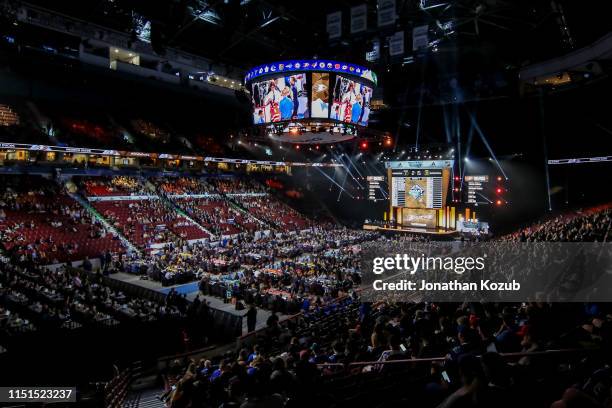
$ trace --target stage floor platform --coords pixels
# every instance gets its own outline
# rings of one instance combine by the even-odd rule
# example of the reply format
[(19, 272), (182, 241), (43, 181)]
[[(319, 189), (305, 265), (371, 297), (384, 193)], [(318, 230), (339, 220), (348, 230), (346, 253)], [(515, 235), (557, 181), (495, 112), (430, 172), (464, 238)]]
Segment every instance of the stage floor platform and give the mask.
[(449, 238), (460, 235), (457, 230), (450, 230), (441, 228), (435, 229), (420, 228), (410, 227), (403, 227), (399, 226), (395, 227), (387, 226), (382, 226), (370, 224), (364, 224), (363, 229), (373, 231), (384, 231), (402, 233), (424, 234), (426, 235), (443, 236)]
[[(248, 309), (237, 311), (234, 304), (230, 303), (224, 303), (222, 299), (210, 296), (205, 296), (200, 293), (197, 282), (193, 282), (169, 286), (162, 286), (161, 282), (150, 280), (142, 280), (139, 275), (118, 272), (109, 276), (110, 278), (156, 291), (161, 293), (166, 294), (173, 288), (180, 294), (186, 294), (187, 298), (191, 303), (199, 293), (200, 299), (208, 301), (211, 308), (229, 313), (238, 316), (244, 316)], [(266, 327), (266, 322), (271, 313), (267, 310), (258, 308), (256, 330)], [(247, 333), (246, 317), (243, 320), (243, 334)], [(279, 314), (280, 319), (286, 316)]]

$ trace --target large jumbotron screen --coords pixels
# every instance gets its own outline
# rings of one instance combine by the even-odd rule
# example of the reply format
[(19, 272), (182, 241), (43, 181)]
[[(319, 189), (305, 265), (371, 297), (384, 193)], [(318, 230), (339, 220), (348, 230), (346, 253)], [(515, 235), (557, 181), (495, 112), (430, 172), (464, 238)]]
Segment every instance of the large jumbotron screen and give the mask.
[(339, 122), (351, 125), (368, 126), (373, 89), (376, 84), (376, 75), (369, 69), (353, 64), (330, 61), (319, 61), (296, 60), (268, 64), (254, 68), (246, 75), (245, 79), (251, 91), (253, 124), (264, 125), (282, 122), (288, 123), (305, 119), (313, 119), (314, 123)]
[(312, 73), (312, 103), (311, 114), (312, 118), (329, 118), (329, 86), (330, 74), (326, 72)]
[(333, 101), (330, 112), (330, 119), (338, 120), (344, 122), (367, 126), (370, 112), (370, 103), (372, 95), (372, 88), (343, 76), (337, 75), (334, 87), (333, 96)]
[(263, 124), (273, 122), (277, 122), (295, 119), (302, 119), (310, 117), (308, 104), (307, 81), (307, 76), (304, 72), (291, 75), (252, 83), (253, 120), (255, 124)]

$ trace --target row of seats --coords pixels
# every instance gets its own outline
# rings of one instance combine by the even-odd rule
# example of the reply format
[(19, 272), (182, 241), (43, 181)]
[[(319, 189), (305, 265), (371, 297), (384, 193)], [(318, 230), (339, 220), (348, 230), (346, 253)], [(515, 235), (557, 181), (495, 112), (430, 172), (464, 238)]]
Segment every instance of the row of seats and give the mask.
[(93, 206), (106, 218), (112, 222), (131, 242), (140, 247), (146, 247), (151, 244), (164, 243), (173, 240), (178, 236), (188, 240), (208, 238), (208, 234), (200, 229), (184, 217), (167, 207), (159, 200), (130, 200), (126, 201), (101, 201), (93, 202)]
[(116, 196), (140, 194), (146, 194), (147, 192), (143, 185), (135, 177), (121, 176), (115, 176), (110, 179), (102, 178), (86, 178), (80, 181), (86, 195), (95, 197), (102, 196)]
[(238, 202), (257, 218), (265, 221), (274, 225), (283, 231), (290, 231), (307, 229), (309, 225), (309, 221), (296, 211), (272, 196), (255, 197), (249, 196), (235, 197)]
[[(73, 199), (60, 191), (45, 179), (32, 177), (24, 180), (23, 187), (41, 185), (51, 190), (12, 191), (4, 182), (6, 187), (0, 207), (0, 233), (4, 249), (10, 253), (23, 258), (31, 258), (45, 264), (78, 260), (88, 257), (96, 257), (107, 251), (122, 253), (124, 250), (119, 240), (110, 234), (83, 208)], [(28, 181), (35, 184), (26, 184)]]
[(257, 227), (253, 222), (248, 220), (238, 211), (231, 208), (225, 200), (219, 199), (197, 198), (183, 198), (175, 200), (176, 204), (184, 210), (198, 222), (206, 228), (219, 235), (232, 235), (241, 233), (246, 229), (252, 230)]

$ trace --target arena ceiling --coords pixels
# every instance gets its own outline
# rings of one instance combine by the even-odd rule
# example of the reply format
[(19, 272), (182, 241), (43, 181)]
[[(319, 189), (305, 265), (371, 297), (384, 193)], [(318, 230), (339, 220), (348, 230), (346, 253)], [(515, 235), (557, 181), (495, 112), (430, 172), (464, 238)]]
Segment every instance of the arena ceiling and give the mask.
[[(236, 77), (241, 77), (248, 68), (259, 64), (282, 59), (314, 57), (344, 60), (371, 66), (378, 73), (379, 85), (377, 99), (384, 101), (383, 108), (370, 117), (369, 131), (390, 131), (399, 140), (411, 141), (418, 137), (438, 142), (450, 137), (453, 126), (449, 118), (457, 118), (458, 128), (465, 128), (470, 121), (468, 112), (478, 112), (479, 120), (491, 120), (490, 128), (498, 128), (500, 112), (509, 119), (511, 125), (503, 129), (508, 135), (494, 134), (496, 142), (508, 140), (507, 152), (514, 152), (516, 135), (526, 134), (513, 118), (522, 117), (526, 127), (536, 129), (540, 126), (537, 101), (526, 102), (521, 99), (518, 72), (521, 67), (586, 46), (610, 31), (612, 27), (604, 2), (563, 0), (396, 0), (398, 17), (395, 25), (383, 30), (376, 28), (377, 0), (154, 0), (67, 0), (55, 2), (44, 0), (28, 0), (32, 4), (139, 36), (146, 36), (161, 54), (169, 46), (207, 57), (217, 64), (226, 64)], [(598, 126), (594, 131), (599, 135), (611, 127), (594, 113), (598, 107), (585, 103), (583, 107), (559, 102), (559, 113), (551, 108), (547, 112), (548, 123), (559, 126), (557, 140), (569, 138), (581, 129), (564, 121), (578, 108)], [(386, 48), (386, 38), (399, 30), (411, 33), (413, 27), (429, 24), (431, 40), (436, 40), (436, 46), (419, 53), (412, 53), (410, 34), (406, 36), (406, 56), (391, 59)], [(368, 13), (368, 31), (351, 37), (348, 28), (350, 7), (366, 2)], [(343, 11), (343, 35), (339, 40), (329, 41), (326, 31), (326, 13)], [(381, 56), (376, 62), (365, 61), (376, 40), (381, 41)], [(597, 100), (594, 86), (579, 96), (585, 101)], [(471, 101), (493, 101), (485, 106), (470, 106)], [(608, 81), (605, 89), (606, 94), (612, 81)], [(405, 57), (414, 57), (409, 63)]]
[[(365, 63), (365, 53), (370, 51), (374, 40), (388, 36), (397, 30), (411, 31), (413, 27), (424, 24), (441, 27), (450, 22), (453, 29), (434, 30), (439, 37), (439, 52), (450, 52), (461, 55), (483, 49), (501, 66), (513, 66), (561, 53), (574, 47), (588, 44), (609, 30), (611, 25), (601, 2), (592, 1), (544, 0), (397, 0), (397, 24), (384, 32), (376, 28), (377, 0), (330, 0), (326, 1), (246, 0), (70, 0), (54, 2), (43, 0), (31, 0), (30, 3), (127, 32), (139, 31), (146, 22), (150, 23), (150, 39), (161, 53), (166, 46), (178, 47), (241, 69), (273, 60), (296, 57), (313, 57), (345, 59), (358, 63)], [(347, 35), (350, 6), (364, 3), (368, 5), (368, 31), (357, 36)], [(346, 34), (338, 41), (328, 42), (326, 31), (326, 13), (342, 10)], [(376, 65), (382, 68), (391, 62), (383, 55)]]

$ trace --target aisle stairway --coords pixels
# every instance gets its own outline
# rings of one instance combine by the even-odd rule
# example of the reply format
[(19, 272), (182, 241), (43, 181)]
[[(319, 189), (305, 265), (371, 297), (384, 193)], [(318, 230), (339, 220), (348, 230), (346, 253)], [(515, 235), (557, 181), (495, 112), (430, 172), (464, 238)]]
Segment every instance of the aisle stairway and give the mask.
[(201, 230), (208, 234), (211, 240), (214, 240), (215, 236), (213, 233), (191, 217), (173, 201), (167, 198), (163, 192), (159, 187), (147, 180), (146, 179), (145, 184), (150, 190), (154, 191), (160, 199), (163, 204), (167, 207), (173, 211), (178, 213)]
[(134, 391), (129, 394), (125, 401), (123, 405), (124, 408), (165, 408), (166, 406), (158, 397), (164, 393), (164, 390), (161, 388), (154, 388), (141, 391)]
[(78, 194), (74, 193), (67, 194), (80, 204), (91, 214), (98, 220), (99, 220), (106, 229), (119, 238), (123, 245), (127, 248), (129, 252), (135, 252), (140, 255), (141, 253), (135, 245), (134, 245), (124, 236), (97, 211), (88, 201)]
[(223, 194), (222, 195), (227, 201), (230, 207), (241, 213), (247, 217), (256, 220), (260, 225), (266, 227), (263, 229), (278, 229), (278, 226), (268, 221), (258, 217), (246, 209), (241, 203), (236, 200), (230, 195)]

